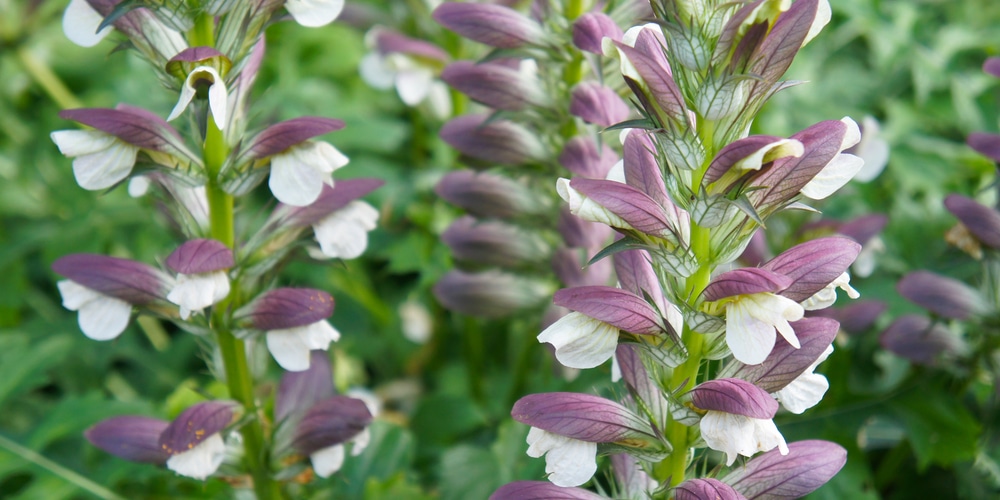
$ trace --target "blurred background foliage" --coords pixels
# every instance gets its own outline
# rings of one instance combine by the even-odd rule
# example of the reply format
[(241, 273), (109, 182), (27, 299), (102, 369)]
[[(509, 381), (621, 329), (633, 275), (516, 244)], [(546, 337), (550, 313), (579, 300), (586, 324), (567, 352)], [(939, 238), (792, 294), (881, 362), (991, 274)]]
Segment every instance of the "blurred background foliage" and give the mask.
[[(302, 488), (302, 498), (483, 498), (506, 481), (542, 478), (543, 462), (524, 455), (527, 428), (510, 420), (509, 408), (521, 394), (549, 391), (601, 392), (610, 386), (608, 368), (585, 371), (568, 382), (536, 339), (541, 311), (498, 322), (462, 317), (443, 311), (428, 290), (452, 265), (439, 235), (459, 213), (432, 192), (438, 178), (455, 168), (455, 154), (436, 137), (440, 122), (402, 104), (393, 92), (370, 89), (358, 76), (357, 65), (367, 50), (363, 34), (374, 20), (457, 51), (466, 50), (431, 22), (424, 2), (361, 1), (342, 22), (312, 31), (288, 23), (268, 29), (268, 50), (256, 97), (259, 124), (306, 114), (342, 118), (349, 126), (328, 139), (352, 159), (336, 177), (380, 177), (387, 183), (368, 199), (381, 209), (381, 220), (363, 259), (317, 267), (302, 254), (286, 268), (286, 282), (329, 290), (338, 302), (331, 322), (345, 335), (331, 350), (339, 387), (369, 387), (384, 400), (385, 411), (375, 424), (373, 444), (331, 479)], [(787, 440), (825, 437), (849, 448), (847, 467), (815, 498), (990, 498), (1000, 493), (1000, 460), (991, 430), (1000, 428), (990, 380), (974, 380), (968, 391), (956, 391), (954, 373), (914, 366), (880, 349), (877, 332), (900, 314), (919, 310), (896, 293), (894, 284), (908, 271), (925, 267), (975, 284), (979, 267), (942, 237), (954, 221), (940, 203), (952, 191), (995, 201), (985, 190), (995, 181), (995, 165), (964, 146), (970, 131), (997, 131), (999, 83), (981, 72), (982, 61), (1000, 52), (1000, 3), (990, 0), (835, 0), (832, 24), (799, 54), (787, 77), (808, 82), (772, 99), (753, 131), (784, 136), (823, 119), (876, 117), (891, 148), (889, 165), (875, 181), (851, 184), (821, 208), (825, 217), (843, 220), (874, 212), (889, 216), (875, 273), (852, 281), (864, 297), (886, 301), (888, 309), (868, 332), (841, 339), (836, 352), (820, 369), (831, 380), (831, 390), (818, 408), (776, 421)], [(79, 188), (48, 133), (73, 126), (56, 115), (63, 107), (110, 107), (120, 102), (141, 105), (165, 116), (174, 103), (142, 62), (106, 42), (95, 49), (78, 48), (64, 38), (60, 24), (63, 0), (0, 0), (0, 385), (0, 499), (91, 498), (116, 494), (124, 498), (224, 498), (225, 485), (184, 480), (165, 470), (121, 461), (88, 445), (81, 432), (102, 418), (125, 413), (174, 415), (199, 391), (215, 391), (195, 337), (151, 320), (138, 321), (114, 343), (97, 343), (80, 335), (75, 314), (62, 309), (50, 265), (57, 257), (73, 252), (95, 252), (161, 262), (177, 242), (151, 199), (131, 199), (123, 188), (96, 196)], [(794, 244), (799, 227), (817, 216), (800, 214), (778, 219), (769, 244), (778, 250)], [(426, 313), (428, 340), (412, 342), (413, 310)], [(263, 195), (254, 209), (265, 210)]]

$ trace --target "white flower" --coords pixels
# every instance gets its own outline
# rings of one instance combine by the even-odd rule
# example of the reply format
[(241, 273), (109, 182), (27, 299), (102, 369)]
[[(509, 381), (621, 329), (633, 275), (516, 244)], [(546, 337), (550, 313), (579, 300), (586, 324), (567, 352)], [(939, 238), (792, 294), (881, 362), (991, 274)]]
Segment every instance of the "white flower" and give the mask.
[(374, 88), (384, 90), (395, 88), (401, 100), (408, 106), (414, 106), (426, 101), (435, 117), (444, 118), (451, 114), (451, 99), (446, 85), (437, 79), (433, 69), (402, 53), (392, 53), (384, 56), (376, 51), (371, 51), (363, 57), (359, 66), (359, 72), (362, 79)]
[(398, 314), (401, 321), (402, 332), (405, 338), (412, 342), (419, 344), (424, 344), (430, 339), (433, 328), (433, 319), (427, 309), (418, 301), (410, 299), (404, 302), (398, 307)]
[(64, 32), (69, 40), (82, 47), (93, 47), (112, 31), (113, 27), (107, 26), (98, 32), (98, 28), (103, 21), (103, 16), (94, 10), (86, 0), (71, 0), (64, 13), (62, 24)]
[(378, 211), (368, 203), (359, 200), (355, 200), (350, 202), (342, 208), (331, 213), (313, 225), (315, 237), (320, 245), (322, 255), (327, 258), (353, 259), (361, 255), (367, 246), (368, 240), (368, 232), (374, 229), (379, 215)]
[(828, 358), (834, 349), (831, 344), (806, 370), (790, 383), (780, 390), (772, 394), (782, 405), (787, 410), (796, 414), (800, 414), (819, 403), (829, 387), (829, 382), (824, 375), (813, 373), (817, 366)]
[(310, 367), (310, 350), (327, 350), (331, 342), (337, 341), (340, 337), (340, 333), (325, 320), (321, 320), (312, 324), (284, 329), (271, 330), (266, 332), (266, 345), (277, 363), (284, 369), (290, 371), (304, 371)]
[(801, 305), (785, 297), (768, 292), (763, 292), (736, 296), (734, 300), (726, 304), (726, 341), (736, 359), (748, 365), (762, 364), (773, 348), (776, 336), (775, 329), (794, 347), (799, 349), (800, 345), (789, 321), (801, 320), (805, 312)]
[(127, 327), (132, 311), (132, 305), (123, 300), (100, 293), (70, 280), (64, 280), (56, 282), (63, 299), (63, 305), (66, 309), (79, 312), (78, 321), (81, 329), (86, 336), (95, 340), (110, 340), (119, 336)]
[[(358, 456), (366, 449), (371, 439), (370, 429), (366, 427), (359, 433), (344, 443), (331, 446), (318, 450), (309, 456), (315, 473), (322, 478), (328, 477), (337, 471), (342, 467), (345, 457), (345, 444), (351, 444), (351, 456)], [(355, 388), (348, 390), (346, 395), (363, 401), (373, 417), (379, 415), (381, 408), (381, 401), (370, 391)]]
[(338, 17), (343, 9), (345, 4), (345, 0), (286, 0), (285, 7), (297, 23), (306, 27), (320, 27), (330, 23)]
[(550, 481), (557, 486), (570, 487), (582, 485), (592, 477), (597, 469), (596, 458), (597, 444), (570, 438), (532, 427), (529, 431), (526, 441), (529, 446), (527, 452), (529, 456), (537, 458), (545, 455), (546, 461), (546, 472)]
[(860, 295), (850, 284), (850, 278), (849, 273), (845, 272), (821, 290), (801, 303), (805, 310), (818, 310), (823, 309), (832, 305), (836, 302), (837, 297), (836, 290), (838, 288), (844, 290), (851, 299), (858, 299)]
[(306, 206), (316, 201), (321, 193), (323, 184), (333, 185), (332, 172), (348, 163), (348, 158), (330, 144), (322, 141), (305, 141), (271, 157), (269, 186), (273, 194), (280, 202), (293, 206)]
[(213, 119), (217, 127), (221, 130), (225, 127), (228, 106), (227, 101), (228, 92), (224, 81), (215, 68), (208, 66), (197, 66), (187, 76), (177, 103), (167, 119), (169, 121), (175, 119), (186, 109), (197, 93), (196, 85), (202, 84), (209, 81), (208, 97), (209, 105)]
[(208, 273), (187, 275), (182, 273), (178, 273), (176, 283), (166, 297), (169, 301), (179, 306), (181, 319), (187, 320), (192, 312), (199, 313), (206, 307), (210, 306), (224, 299), (230, 293), (230, 284), (225, 270)]
[[(840, 153), (835, 157), (814, 177), (800, 190), (801, 194), (815, 200), (821, 200), (831, 195), (850, 181), (864, 166), (864, 160), (856, 156), (845, 153)], [(840, 152), (852, 147), (861, 141), (861, 133), (857, 123), (847, 116), (840, 120), (846, 125), (847, 130), (840, 146)]]
[(884, 169), (888, 162), (890, 153), (889, 143), (882, 137), (879, 122), (871, 116), (864, 116), (862, 123), (862, 134), (860, 142), (856, 146), (855, 151), (864, 161), (864, 167), (854, 176), (853, 180), (863, 183), (869, 182), (876, 178)]
[(595, 319), (578, 312), (570, 312), (551, 325), (538, 335), (539, 342), (552, 344), (556, 351), (555, 355), (559, 362), (568, 367), (582, 369), (593, 368), (612, 358), (618, 345), (619, 329), (607, 323)]
[(320, 477), (327, 478), (341, 468), (344, 462), (345, 456), (345, 449), (343, 444), (336, 444), (313, 452), (310, 457), (314, 472)]
[(735, 461), (738, 455), (749, 457), (759, 451), (768, 451), (778, 446), (782, 455), (786, 455), (789, 451), (784, 439), (771, 419), (757, 419), (735, 414), (719, 411), (710, 410), (701, 419), (700, 426), (702, 437), (710, 448), (727, 453), (727, 466), (731, 466)]
[(89, 190), (99, 190), (111, 187), (128, 177), (136, 161), (139, 148), (123, 141), (112, 135), (96, 130), (66, 130), (52, 132), (50, 135), (62, 154), (73, 159), (73, 168), (76, 181), (83, 188)]
[(206, 439), (190, 450), (172, 456), (166, 461), (167, 468), (174, 471), (180, 475), (200, 480), (204, 480), (216, 471), (223, 461), (226, 449), (225, 444), (220, 434), (216, 433)]

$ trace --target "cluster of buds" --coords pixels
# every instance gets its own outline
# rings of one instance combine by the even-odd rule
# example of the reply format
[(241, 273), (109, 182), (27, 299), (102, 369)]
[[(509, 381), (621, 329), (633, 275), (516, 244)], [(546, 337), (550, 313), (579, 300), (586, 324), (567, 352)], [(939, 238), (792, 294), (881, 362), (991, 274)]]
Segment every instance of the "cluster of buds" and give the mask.
[(602, 57), (601, 38), (607, 30), (621, 38), (622, 27), (653, 14), (642, 1), (595, 3), (589, 11), (585, 2), (534, 2), (530, 15), (503, 5), (448, 2), (435, 9), (434, 18), (447, 29), (493, 49), (479, 61), (459, 60), (446, 65), (440, 76), (450, 86), (476, 103), (477, 110), (446, 122), (439, 135), (458, 151), (471, 169), (455, 171), (443, 177), (435, 189), (441, 197), (466, 211), (441, 236), (460, 266), (440, 279), (435, 288), (436, 297), (449, 309), (471, 315), (501, 317), (532, 308), (538, 308), (552, 292), (555, 282), (565, 286), (604, 285), (612, 281), (611, 261), (601, 260), (588, 264), (588, 260), (611, 241), (612, 232), (608, 226), (585, 220), (560, 204), (551, 179), (571, 174), (582, 180), (601, 180), (622, 174), (615, 168), (621, 157), (620, 143), (610, 144), (599, 131), (626, 121), (634, 114), (621, 95), (626, 87)]
[[(309, 27), (323, 26), (337, 18), (345, 2), (338, 0), (283, 0), (179, 2), (94, 0), (72, 0), (64, 15), (64, 28), (71, 41), (90, 47), (115, 30), (149, 63), (166, 87), (177, 94), (177, 103), (165, 119), (151, 111), (124, 104), (112, 109), (71, 109), (60, 114), (89, 128), (52, 132), (52, 138), (62, 153), (71, 158), (77, 183), (87, 190), (107, 190), (129, 181), (129, 193), (138, 197), (154, 187), (184, 241), (158, 265), (105, 255), (79, 254), (65, 256), (53, 263), (53, 270), (67, 279), (58, 283), (65, 308), (79, 312), (79, 324), (85, 335), (96, 340), (112, 340), (124, 332), (134, 312), (169, 321), (205, 340), (206, 358), (222, 361), (212, 371), (228, 384), (230, 400), (203, 402), (184, 411), (172, 422), (141, 416), (118, 417), (98, 424), (86, 433), (92, 443), (125, 459), (164, 465), (181, 475), (202, 479), (212, 476), (228, 476), (233, 484), (247, 484), (265, 499), (279, 482), (293, 479), (303, 471), (292, 466), (310, 456), (315, 474), (326, 477), (341, 467), (347, 445), (353, 442), (352, 454), (360, 452), (374, 412), (360, 400), (334, 394), (327, 350), (341, 335), (328, 321), (334, 310), (334, 297), (319, 289), (274, 287), (279, 269), (293, 250), (304, 248), (315, 259), (351, 259), (362, 254), (379, 211), (359, 199), (382, 185), (378, 179), (334, 180), (332, 173), (349, 162), (346, 156), (319, 137), (345, 127), (340, 119), (301, 117), (258, 128), (249, 128), (250, 94), (264, 55), (264, 28), (287, 17)], [(238, 242), (234, 229), (236, 200), (266, 180), (277, 203), (269, 217), (254, 232), (252, 222), (238, 222), (250, 237)], [(271, 417), (248, 362), (264, 345), (279, 366), (288, 371), (275, 397)], [(184, 127), (169, 123), (187, 117)]]
[[(511, 416), (530, 427), (528, 455), (545, 458), (549, 482), (518, 482), (497, 490), (492, 498), (604, 498), (579, 487), (595, 476), (598, 454), (610, 454), (615, 480), (611, 490), (632, 498), (756, 498), (765, 491), (784, 497), (801, 497), (828, 481), (845, 463), (846, 451), (837, 444), (817, 441), (786, 442), (773, 420), (780, 408), (798, 414), (820, 402), (830, 383), (814, 370), (830, 355), (840, 324), (820, 312), (837, 301), (837, 289), (856, 299), (848, 271), (861, 252), (884, 219), (870, 221), (852, 238), (836, 235), (807, 240), (769, 259), (760, 254), (748, 268), (738, 263), (768, 219), (786, 210), (811, 209), (806, 203), (830, 196), (862, 170), (863, 160), (847, 151), (862, 139), (858, 125), (849, 118), (820, 122), (788, 137), (749, 134), (751, 124), (766, 99), (794, 83), (780, 80), (798, 51), (831, 19), (826, 0), (727, 2), (651, 1), (655, 22), (623, 30), (598, 15), (576, 23), (578, 47), (621, 62), (615, 65), (641, 117), (620, 123), (603, 123), (596, 117), (614, 116), (620, 122), (631, 113), (615, 114), (589, 85), (575, 93), (574, 114), (622, 132), (622, 168), (589, 175), (557, 180), (556, 191), (578, 219), (612, 228), (618, 236), (592, 259), (612, 259), (619, 286), (588, 282), (557, 291), (554, 303), (572, 311), (537, 336), (554, 347), (557, 360), (571, 368), (593, 368), (612, 359), (612, 375), (623, 380), (627, 390), (618, 401), (592, 395), (555, 393), (529, 395), (516, 402)], [(492, 162), (522, 163), (533, 160), (540, 137), (504, 119), (507, 113), (446, 128), (443, 136), (465, 154)], [(527, 18), (502, 17), (483, 6), (445, 4), (436, 16), (464, 35), (486, 42), (508, 41), (512, 47), (545, 47), (546, 40)], [(538, 2), (534, 10), (543, 12), (551, 3)], [(753, 458), (736, 466), (740, 456)]]
[[(881, 334), (881, 344), (885, 349), (915, 364), (938, 367), (961, 365), (974, 371), (980, 369), (989, 374), (995, 374), (997, 355), (993, 323), (1000, 305), (1000, 262), (1000, 212), (963, 195), (951, 194), (944, 199), (944, 207), (959, 221), (945, 236), (947, 241), (981, 262), (983, 270), (980, 289), (976, 289), (957, 279), (927, 270), (912, 271), (897, 282), (897, 290), (903, 297), (924, 309), (930, 315), (908, 314), (896, 318)], [(978, 132), (967, 137), (967, 145), (1000, 165), (1000, 135)], [(1000, 58), (989, 58), (982, 67), (987, 74), (1000, 78)]]

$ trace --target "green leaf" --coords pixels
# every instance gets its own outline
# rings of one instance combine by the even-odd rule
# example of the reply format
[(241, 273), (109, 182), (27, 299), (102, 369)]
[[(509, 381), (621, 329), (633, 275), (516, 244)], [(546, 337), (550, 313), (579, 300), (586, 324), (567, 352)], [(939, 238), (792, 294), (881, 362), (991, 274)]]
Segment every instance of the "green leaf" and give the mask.
[(0, 406), (12, 395), (45, 384), (48, 378), (44, 374), (52, 367), (62, 362), (70, 352), (73, 344), (73, 339), (67, 336), (55, 336), (29, 345), (27, 334), (17, 333), (5, 333), (0, 338), (0, 388)]
[(981, 429), (979, 422), (961, 403), (949, 389), (941, 384), (923, 384), (919, 390), (911, 390), (891, 402), (889, 406), (907, 430), (906, 434), (912, 446), (921, 471), (931, 464), (947, 466), (960, 461), (971, 460), (977, 455), (977, 444)]
[[(413, 460), (415, 448), (412, 434), (404, 428), (377, 419), (370, 427), (371, 439), (367, 448), (358, 457), (346, 457), (344, 468), (335, 476), (340, 490), (346, 498), (359, 498), (363, 489), (367, 491), (371, 481), (386, 481), (400, 474), (405, 473)], [(366, 498), (377, 498), (366, 494)], [(394, 496), (390, 498), (404, 498)], [(373, 488), (378, 488), (377, 483)]]
[(606, 247), (596, 254), (587, 264), (591, 265), (606, 257), (623, 251), (637, 249), (642, 249), (653, 250), (650, 246), (641, 241), (627, 235), (626, 237), (619, 240)]
[(488, 498), (493, 491), (503, 484), (503, 479), (497, 473), (500, 466), (496, 456), (487, 450), (469, 445), (461, 445), (447, 451), (442, 458), (441, 487), (441, 500), (460, 500), (468, 498)]

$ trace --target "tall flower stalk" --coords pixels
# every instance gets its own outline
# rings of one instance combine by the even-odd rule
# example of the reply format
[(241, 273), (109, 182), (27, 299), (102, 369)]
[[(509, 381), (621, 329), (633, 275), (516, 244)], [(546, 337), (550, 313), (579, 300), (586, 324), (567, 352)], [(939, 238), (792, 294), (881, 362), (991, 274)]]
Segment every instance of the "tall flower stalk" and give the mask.
[[(344, 127), (338, 119), (302, 117), (255, 129), (249, 128), (250, 94), (264, 54), (264, 28), (289, 17), (307, 27), (323, 26), (338, 17), (343, 1), (260, 0), (248, 2), (120, 2), (113, 0), (72, 0), (63, 21), (69, 38), (90, 47), (114, 30), (126, 38), (178, 98), (166, 121), (154, 112), (121, 103), (116, 109), (72, 109), (60, 115), (91, 129), (56, 131), (51, 137), (62, 152), (73, 159), (73, 171), (79, 184), (89, 190), (109, 189), (128, 181), (130, 193), (140, 194), (151, 188), (163, 191), (184, 241), (164, 259), (165, 269), (126, 259), (84, 254), (64, 256), (52, 268), (67, 279), (58, 283), (66, 308), (79, 311), (81, 329), (91, 338), (105, 341), (123, 333), (134, 311), (167, 320), (203, 338), (210, 351), (204, 358), (222, 360), (212, 371), (227, 385), (230, 400), (206, 401), (184, 411), (172, 423), (145, 416), (123, 416), (95, 425), (86, 435), (96, 446), (127, 459), (163, 465), (181, 475), (203, 480), (216, 475), (253, 491), (257, 498), (284, 498), (284, 486), (310, 455), (315, 473), (325, 478), (342, 466), (344, 446), (364, 449), (360, 438), (373, 415), (362, 401), (333, 394), (329, 358), (320, 352), (341, 336), (327, 321), (334, 309), (333, 297), (322, 290), (274, 287), (280, 268), (293, 249), (319, 243), (312, 253), (320, 258), (353, 258), (360, 254), (378, 215), (375, 209), (358, 199), (382, 184), (373, 178), (335, 182), (331, 173), (349, 160), (333, 146), (316, 138)], [(265, 179), (278, 203), (270, 217), (244, 242), (235, 232), (239, 201)], [(287, 371), (306, 374), (291, 397), (279, 393), (271, 415), (262, 374), (253, 371), (250, 361), (264, 347)]]
[[(833, 304), (837, 288), (856, 298), (847, 271), (862, 247), (850, 238), (830, 237), (804, 242), (755, 267), (741, 268), (735, 263), (770, 217), (829, 196), (854, 177), (864, 162), (845, 151), (860, 141), (859, 127), (849, 118), (821, 122), (788, 137), (749, 134), (755, 116), (770, 96), (796, 83), (780, 80), (796, 54), (831, 18), (826, 0), (729, 2), (651, 1), (655, 22), (622, 31), (604, 12), (589, 12), (587, 2), (536, 2), (532, 19), (504, 6), (445, 3), (434, 14), (448, 29), (497, 48), (495, 57), (554, 53), (549, 35), (571, 20), (574, 43), (588, 54), (564, 67), (565, 84), (573, 87), (571, 115), (608, 128), (596, 142), (613, 144), (618, 129), (622, 160), (618, 167), (587, 175), (567, 166), (577, 177), (558, 179), (555, 189), (574, 217), (616, 231), (614, 243), (588, 251), (589, 266), (612, 260), (619, 286), (581, 282), (555, 293), (555, 304), (572, 311), (540, 333), (538, 340), (553, 345), (558, 361), (570, 368), (592, 368), (611, 360), (627, 391), (618, 401), (573, 393), (531, 394), (514, 404), (513, 418), (530, 426), (528, 455), (546, 458), (547, 482), (517, 483), (497, 490), (495, 498), (594, 498), (594, 494), (577, 488), (596, 474), (598, 453), (611, 455), (615, 481), (611, 492), (634, 498), (751, 498), (770, 488), (782, 488), (784, 496), (801, 496), (823, 484), (843, 465), (847, 453), (836, 444), (812, 441), (787, 444), (772, 420), (781, 406), (797, 414), (818, 403), (829, 384), (813, 370), (828, 355), (839, 323), (807, 313)], [(568, 142), (581, 128), (576, 120), (530, 133), (505, 118), (523, 113), (550, 116), (527, 89), (504, 93), (490, 88), (489, 79), (456, 78), (488, 69), (489, 61), (444, 72), (451, 84), (501, 112), (445, 128), (441, 135), (464, 154), (487, 164), (521, 165), (541, 162), (552, 136)], [(613, 111), (618, 88), (627, 91), (637, 110)], [(586, 66), (596, 73), (600, 85), (580, 84)], [(519, 89), (514, 73), (499, 89)], [(735, 463), (740, 457), (754, 457), (742, 466)]]

